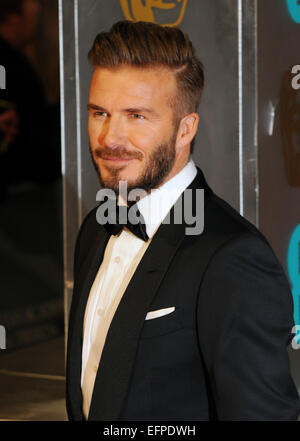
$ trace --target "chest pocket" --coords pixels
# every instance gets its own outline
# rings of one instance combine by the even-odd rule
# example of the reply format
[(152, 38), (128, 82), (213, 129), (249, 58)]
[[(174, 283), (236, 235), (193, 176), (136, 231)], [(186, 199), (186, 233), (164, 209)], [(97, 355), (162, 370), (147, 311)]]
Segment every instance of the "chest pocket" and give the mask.
[(176, 307), (175, 306), (175, 310), (165, 315), (160, 316), (146, 320), (144, 322), (141, 333), (140, 338), (148, 338), (160, 336), (170, 333), (182, 328), (183, 326), (180, 312), (180, 308)]

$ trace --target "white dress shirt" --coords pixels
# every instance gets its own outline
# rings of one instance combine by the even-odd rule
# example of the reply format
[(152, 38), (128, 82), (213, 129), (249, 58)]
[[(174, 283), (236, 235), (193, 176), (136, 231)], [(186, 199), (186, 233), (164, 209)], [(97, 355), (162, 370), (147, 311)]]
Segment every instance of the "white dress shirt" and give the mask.
[(96, 376), (108, 330), (116, 310), (129, 282), (159, 226), (183, 191), (188, 187), (197, 174), (197, 169), (191, 157), (185, 167), (176, 175), (164, 184), (137, 202), (138, 208), (145, 220), (147, 233), (150, 239), (146, 242), (136, 236), (125, 227), (118, 236), (111, 236), (106, 247), (103, 259), (90, 291), (85, 312), (83, 330), (82, 370), (81, 381), (83, 404), (83, 414), (87, 420)]

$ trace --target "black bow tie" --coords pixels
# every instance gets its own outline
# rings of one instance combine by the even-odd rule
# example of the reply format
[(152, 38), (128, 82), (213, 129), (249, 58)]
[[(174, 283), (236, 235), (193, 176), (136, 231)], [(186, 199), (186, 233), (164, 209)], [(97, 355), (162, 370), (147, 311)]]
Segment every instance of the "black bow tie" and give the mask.
[[(130, 206), (120, 206), (116, 205), (116, 216), (110, 219), (108, 212), (107, 222), (103, 224), (103, 225), (109, 234), (118, 235), (125, 225), (133, 234), (146, 242), (149, 238), (146, 231), (146, 226), (145, 221), (142, 215), (139, 211), (136, 205), (136, 202), (129, 202)], [(129, 211), (132, 206), (135, 206), (133, 212), (131, 209), (130, 215), (134, 214), (133, 218), (134, 222), (131, 222), (130, 219), (132, 216), (128, 215)]]

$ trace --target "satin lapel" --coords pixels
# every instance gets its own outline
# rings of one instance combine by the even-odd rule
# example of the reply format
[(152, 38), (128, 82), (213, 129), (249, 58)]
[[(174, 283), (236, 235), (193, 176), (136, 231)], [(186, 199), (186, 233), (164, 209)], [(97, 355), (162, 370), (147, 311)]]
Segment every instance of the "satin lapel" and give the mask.
[[(146, 314), (173, 257), (180, 246), (185, 236), (185, 224), (170, 225), (162, 224), (155, 235), (128, 286), (122, 298), (115, 314), (108, 332), (95, 382), (89, 415), (89, 420), (105, 421), (118, 419), (127, 392), (130, 376), (133, 366), (140, 334)], [(205, 204), (212, 193), (199, 169), (198, 175), (188, 188), (205, 188)]]
[(110, 237), (102, 227), (99, 233), (95, 234), (95, 240), (86, 259), (80, 269), (74, 289), (70, 318), (70, 322), (68, 344), (68, 365), (70, 371), (68, 377), (69, 378), (68, 391), (70, 395), (70, 401), (76, 404), (76, 409), (73, 409), (73, 412), (79, 419), (82, 418), (81, 401), (82, 403), (81, 386), (82, 344), (83, 328), (83, 322), (86, 305), (90, 290), (100, 265), (102, 261), (106, 245)]
[(169, 225), (163, 225), (154, 237), (130, 282), (120, 302), (109, 329), (101, 358), (100, 366), (96, 378), (88, 420), (117, 420), (123, 403), (126, 396), (130, 375), (133, 365), (140, 333), (147, 311), (173, 256), (184, 237), (184, 230), (181, 225), (176, 225), (171, 229)]

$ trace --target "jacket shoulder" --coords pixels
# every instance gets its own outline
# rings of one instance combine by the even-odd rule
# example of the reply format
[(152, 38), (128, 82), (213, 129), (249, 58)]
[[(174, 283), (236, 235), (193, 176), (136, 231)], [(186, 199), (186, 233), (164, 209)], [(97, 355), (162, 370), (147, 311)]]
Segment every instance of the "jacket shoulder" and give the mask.
[(205, 209), (204, 218), (204, 225), (207, 231), (214, 232), (218, 234), (233, 235), (243, 233), (252, 233), (267, 242), (267, 240), (254, 224), (249, 221), (244, 217), (234, 208), (222, 198), (213, 193), (210, 200)]

